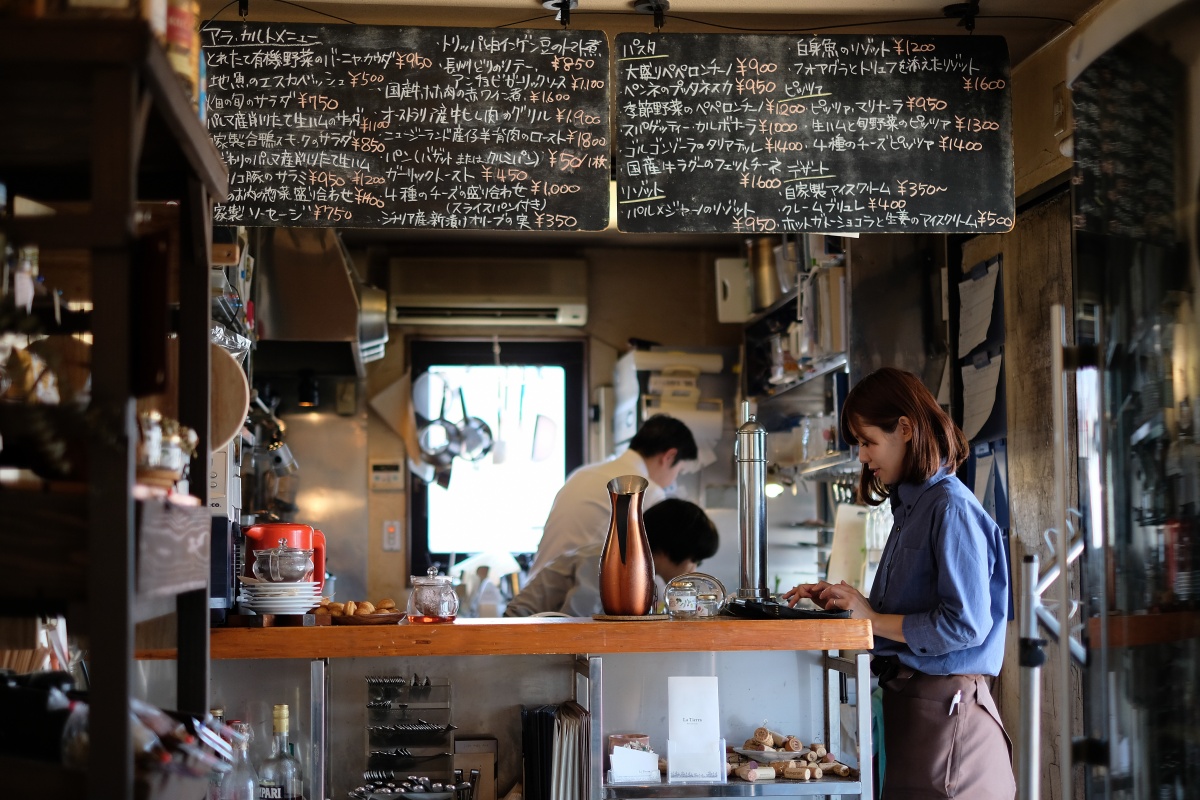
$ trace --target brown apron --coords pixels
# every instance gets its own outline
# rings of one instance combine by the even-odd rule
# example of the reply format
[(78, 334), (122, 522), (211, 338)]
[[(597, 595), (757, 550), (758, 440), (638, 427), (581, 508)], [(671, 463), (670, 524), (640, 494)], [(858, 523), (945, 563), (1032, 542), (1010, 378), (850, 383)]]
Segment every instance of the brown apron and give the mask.
[(928, 675), (897, 665), (881, 675), (886, 767), (881, 800), (931, 800), (935, 798), (962, 798), (972, 800), (1012, 800), (1017, 792), (1012, 766), (1012, 746), (985, 680), (981, 675)]

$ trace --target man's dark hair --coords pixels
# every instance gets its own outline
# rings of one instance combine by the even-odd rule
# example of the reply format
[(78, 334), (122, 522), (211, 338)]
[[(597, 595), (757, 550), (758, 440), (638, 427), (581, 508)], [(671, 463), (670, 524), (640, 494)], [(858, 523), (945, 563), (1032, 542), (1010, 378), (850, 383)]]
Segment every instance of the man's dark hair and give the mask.
[(674, 464), (681, 460), (695, 460), (698, 456), (697, 445), (690, 429), (682, 421), (664, 414), (655, 414), (645, 421), (630, 442), (629, 448), (645, 457), (651, 457), (667, 451), (673, 448), (678, 449)]
[(713, 556), (717, 551), (719, 544), (719, 536), (715, 525), (703, 510), (695, 504), (678, 498), (668, 498), (643, 511), (643, 520), (652, 552), (664, 552), (671, 561), (679, 564), (690, 560), (698, 563)]

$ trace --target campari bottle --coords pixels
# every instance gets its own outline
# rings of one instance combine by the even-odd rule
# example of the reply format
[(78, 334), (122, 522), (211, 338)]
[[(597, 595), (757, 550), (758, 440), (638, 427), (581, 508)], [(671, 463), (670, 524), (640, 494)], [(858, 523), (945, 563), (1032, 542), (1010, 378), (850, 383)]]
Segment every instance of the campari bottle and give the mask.
[(303, 800), (302, 788), (303, 784), (302, 773), (299, 760), (293, 756), (289, 747), (289, 706), (285, 704), (273, 706), (273, 723), (274, 735), (271, 754), (262, 764), (259, 771), (259, 800)]

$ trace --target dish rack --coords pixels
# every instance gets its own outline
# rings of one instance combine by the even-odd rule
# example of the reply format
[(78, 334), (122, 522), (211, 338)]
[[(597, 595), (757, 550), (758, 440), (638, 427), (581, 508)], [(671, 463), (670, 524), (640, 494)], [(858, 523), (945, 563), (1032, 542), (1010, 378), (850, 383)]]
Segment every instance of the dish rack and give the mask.
[(374, 796), (372, 789), (395, 788), (406, 781), (422, 783), (424, 800), (438, 800), (455, 796), (457, 780), (453, 770), (454, 736), (455, 727), (451, 722), (452, 695), (450, 679), (415, 674), (410, 677), (387, 675), (367, 676), (366, 767), (364, 771), (364, 791), (358, 797), (369, 798)]

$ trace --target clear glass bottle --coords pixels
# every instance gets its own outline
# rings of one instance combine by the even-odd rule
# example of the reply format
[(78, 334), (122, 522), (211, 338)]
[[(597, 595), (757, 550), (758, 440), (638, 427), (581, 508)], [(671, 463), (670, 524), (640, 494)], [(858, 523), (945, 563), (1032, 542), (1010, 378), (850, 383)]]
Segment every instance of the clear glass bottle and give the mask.
[(260, 785), (258, 797), (262, 800), (303, 800), (303, 779), (299, 761), (293, 756), (289, 747), (289, 706), (284, 703), (273, 706), (273, 723), (274, 735), (271, 754), (262, 764), (260, 770)]
[[(221, 786), (225, 773), (217, 770), (213, 770), (209, 777), (209, 785), (206, 796), (206, 800), (220, 800), (221, 796), (220, 794)], [(211, 725), (224, 725), (225, 712), (223, 708), (217, 707), (210, 709)]]
[(697, 617), (707, 619), (717, 618), (720, 612), (720, 600), (716, 594), (708, 593), (703, 594), (699, 594), (697, 600)]
[(259, 777), (250, 760), (249, 753), (249, 746), (251, 738), (251, 727), (248, 722), (232, 721), (228, 724), (236, 732), (241, 734), (241, 738), (232, 741), (233, 766), (231, 771), (225, 774), (220, 785), (219, 800), (258, 800), (260, 784)]
[(694, 583), (686, 580), (672, 583), (666, 588), (667, 611), (672, 619), (694, 619), (697, 615), (697, 591)]

